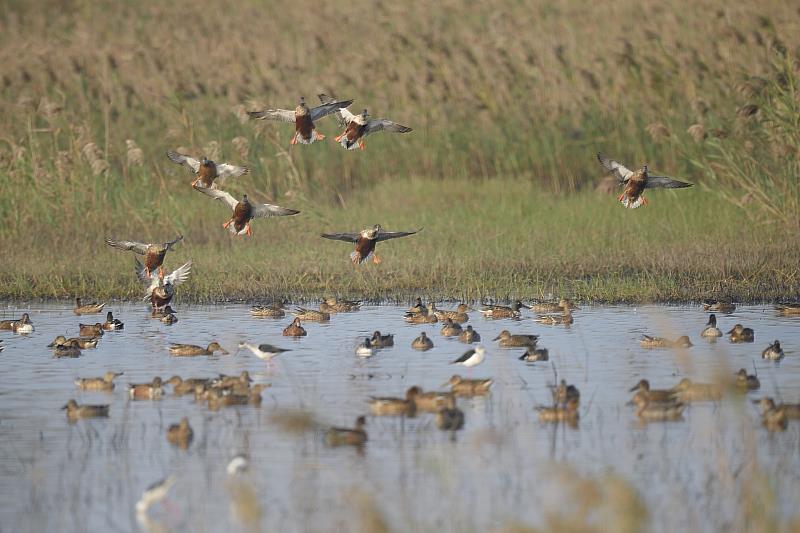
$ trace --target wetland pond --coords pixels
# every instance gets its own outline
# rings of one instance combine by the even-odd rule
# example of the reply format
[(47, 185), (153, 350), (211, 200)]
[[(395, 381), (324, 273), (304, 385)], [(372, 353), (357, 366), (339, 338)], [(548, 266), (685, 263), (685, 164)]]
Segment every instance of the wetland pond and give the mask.
[[(105, 333), (98, 346), (73, 359), (55, 359), (47, 346), (57, 335), (78, 336), (78, 323), (102, 322), (105, 315), (74, 316), (70, 304), (4, 304), (1, 320), (29, 312), (37, 330), (26, 337), (2, 330), (0, 397), (0, 532), (182, 530), (381, 531), (490, 531), (516, 525), (547, 527), (555, 514), (614, 529), (636, 511), (630, 500), (644, 503), (647, 529), (658, 531), (744, 529), (739, 521), (752, 501), (780, 521), (796, 518), (800, 501), (800, 422), (791, 420), (786, 431), (772, 433), (761, 425), (758, 407), (750, 401), (768, 395), (786, 402), (800, 402), (800, 317), (781, 317), (769, 306), (741, 306), (731, 315), (717, 314), (723, 332), (739, 322), (756, 330), (753, 344), (732, 344), (725, 336), (713, 344), (698, 336), (709, 316), (695, 306), (581, 306), (571, 327), (540, 325), (526, 309), (521, 320), (488, 320), (471, 311), (469, 322), (481, 335), (488, 352), (485, 362), (470, 370), (451, 364), (468, 346), (440, 335), (441, 324), (409, 325), (403, 321), (404, 306), (364, 306), (360, 312), (335, 314), (328, 324), (304, 323), (309, 336), (293, 340), (280, 335), (291, 319), (252, 318), (246, 305), (176, 306), (180, 322), (170, 326), (150, 318), (144, 305), (116, 302), (105, 307), (126, 324), (123, 331)], [(353, 425), (356, 416), (367, 413), (369, 396), (402, 396), (411, 385), (437, 391), (455, 373), (495, 379), (489, 396), (458, 399), (466, 418), (465, 429), (453, 434), (439, 430), (428, 413), (405, 419), (367, 416), (368, 443), (362, 448), (325, 446), (324, 427)], [(687, 407), (682, 421), (641, 424), (630, 406), (628, 389), (644, 377), (656, 388), (672, 387), (683, 377), (706, 382), (756, 367), (761, 390)], [(168, 385), (161, 400), (131, 401), (126, 384), (148, 382), (155, 376), (210, 377), (248, 370), (256, 383), (268, 383), (261, 407), (243, 405), (212, 411), (189, 395), (175, 397)], [(550, 403), (554, 371), (581, 390), (578, 427), (540, 423), (533, 407)], [(540, 335), (539, 346), (549, 348), (550, 362), (528, 363), (518, 360), (524, 348), (502, 349), (492, 340), (502, 329)], [(148, 485), (169, 475), (175, 480), (165, 500), (151, 507), (147, 524), (138, 522), (135, 505)], [(110, 417), (69, 423), (61, 407), (72, 397), (80, 403), (110, 404)], [(170, 342), (205, 344), (216, 340), (232, 355), (175, 357), (167, 352)], [(123, 372), (113, 393), (78, 391), (72, 381), (79, 377), (101, 376), (107, 370)], [(395, 334), (395, 345), (363, 359), (353, 353), (358, 342), (375, 330)], [(643, 333), (671, 338), (688, 334), (695, 346), (684, 350), (641, 348), (638, 341)], [(186, 416), (195, 432), (191, 446), (185, 451), (166, 442), (166, 428)], [(237, 347), (240, 341), (273, 344), (290, 350), (268, 363)], [(787, 355), (780, 363), (761, 360), (761, 350), (779, 338)], [(240, 452), (250, 457), (248, 471), (230, 478), (225, 467)], [(322, 429), (295, 427), (285, 421), (299, 411), (310, 413)], [(415, 352), (409, 345), (422, 330), (436, 343), (431, 351)], [(622, 485), (636, 495), (619, 505), (603, 492)], [(601, 495), (586, 495), (588, 485)]]

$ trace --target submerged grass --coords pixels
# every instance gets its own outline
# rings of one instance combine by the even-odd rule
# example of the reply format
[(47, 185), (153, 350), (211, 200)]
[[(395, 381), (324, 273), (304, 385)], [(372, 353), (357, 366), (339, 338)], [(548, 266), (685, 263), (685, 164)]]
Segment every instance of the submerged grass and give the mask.
[[(172, 219), (159, 219), (150, 225), (112, 208), (93, 215), (106, 221), (102, 226), (87, 227), (81, 235), (69, 235), (67, 229), (33, 221), (30, 229), (37, 238), (14, 243), (14, 259), (0, 264), (0, 298), (62, 298), (80, 294), (101, 298), (138, 298), (142, 293), (133, 276), (133, 254), (116, 251), (102, 243), (105, 237), (163, 240), (182, 232), (186, 240), (167, 256), (167, 267), (175, 268), (190, 258), (195, 262), (191, 279), (178, 290), (179, 301), (208, 302), (236, 299), (255, 301), (279, 297), (312, 298), (331, 293), (375, 300), (406, 299), (418, 294), (437, 299), (544, 298), (562, 293), (582, 300), (630, 302), (695, 300), (706, 297), (731, 297), (739, 301), (774, 300), (797, 297), (800, 293), (800, 250), (791, 245), (791, 232), (767, 225), (743, 227), (739, 209), (720, 198), (698, 189), (650, 193), (651, 206), (633, 211), (623, 209), (613, 197), (588, 191), (567, 196), (541, 192), (531, 181), (508, 179), (463, 181), (411, 179), (382, 184), (346, 199), (346, 209), (321, 206), (295, 197), (288, 205), (302, 209), (301, 216), (255, 221), (253, 238), (232, 237), (220, 227), (228, 215), (227, 209), (184, 185), (164, 200), (182, 206)], [(350, 244), (320, 239), (320, 232), (355, 231), (376, 222), (391, 230), (424, 229), (417, 235), (377, 245), (382, 265), (365, 264), (357, 268), (349, 262)]]

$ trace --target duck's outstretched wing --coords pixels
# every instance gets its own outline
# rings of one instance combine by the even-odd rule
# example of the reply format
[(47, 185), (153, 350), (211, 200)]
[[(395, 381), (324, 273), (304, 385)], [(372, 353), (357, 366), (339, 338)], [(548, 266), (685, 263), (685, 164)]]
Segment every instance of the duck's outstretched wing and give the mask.
[(300, 211), (271, 204), (266, 203), (264, 204), (253, 204), (253, 209), (252, 214), (253, 218), (264, 218), (274, 216), (289, 216), (298, 214)]
[[(341, 108), (337, 108), (334, 112), (338, 125), (342, 128), (346, 128), (347, 124), (341, 112)], [(336, 102), (335, 98), (324, 93), (318, 94), (319, 101), (323, 104), (330, 104)]]
[(331, 234), (323, 233), (320, 237), (332, 240), (336, 240), (355, 243), (357, 242), (360, 236), (360, 233), (335, 233)]
[(367, 123), (365, 135), (381, 131), (385, 131), (391, 133), (405, 133), (413, 131), (412, 128), (405, 126), (387, 119), (370, 119)]
[(339, 108), (338, 113), (344, 122), (345, 126), (351, 122), (355, 119), (357, 115), (356, 115), (351, 112), (346, 108)]
[(684, 182), (667, 177), (648, 175), (647, 182), (646, 180), (645, 188), (681, 188), (692, 187), (693, 183)]
[(195, 186), (194, 188), (200, 192), (206, 195), (211, 197), (216, 200), (221, 200), (229, 206), (233, 210), (239, 202), (229, 193), (223, 190), (219, 189), (208, 188), (200, 187)]
[(106, 244), (117, 249), (125, 251), (133, 251), (138, 254), (145, 255), (147, 251), (149, 245), (147, 244), (134, 241), (118, 241), (108, 238), (105, 239)]
[(383, 241), (407, 236), (415, 234), (422, 230), (424, 228), (419, 228), (418, 230), (407, 232), (390, 232), (382, 230), (378, 233), (375, 239), (377, 241)]
[(199, 173), (200, 161), (186, 155), (170, 150), (166, 154), (170, 160), (176, 163), (184, 166), (196, 174)]
[[(338, 112), (341, 108), (345, 108), (353, 103), (354, 100), (337, 101), (325, 102), (321, 105), (311, 109), (309, 114), (313, 122), (332, 113)], [(319, 97), (322, 101), (323, 94)]]
[(188, 279), (192, 264), (191, 260), (186, 263), (180, 267), (175, 270), (164, 278), (164, 283), (169, 283), (176, 286), (182, 283)]
[(291, 123), (295, 122), (295, 113), (293, 110), (277, 109), (269, 109), (261, 111), (249, 111), (247, 112), (250, 117), (254, 119), (269, 120), (285, 122)]
[(173, 246), (184, 239), (183, 235), (182, 234), (177, 236), (174, 240), (169, 241), (163, 244), (165, 248), (169, 249)]
[(215, 165), (217, 168), (218, 180), (223, 181), (227, 178), (232, 177), (238, 177), (242, 175), (246, 174), (250, 172), (250, 168), (243, 166), (238, 166), (225, 163)]
[(633, 171), (616, 161), (605, 157), (601, 153), (597, 152), (597, 158), (601, 165), (621, 182), (626, 182), (633, 175)]

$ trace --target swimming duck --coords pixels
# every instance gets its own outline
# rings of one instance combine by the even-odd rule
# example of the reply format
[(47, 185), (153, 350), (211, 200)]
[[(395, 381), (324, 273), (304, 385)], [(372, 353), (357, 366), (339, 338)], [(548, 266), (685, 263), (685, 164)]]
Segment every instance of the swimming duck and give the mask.
[(686, 402), (701, 401), (715, 401), (721, 399), (722, 395), (722, 387), (716, 384), (698, 383), (693, 382), (687, 378), (683, 378), (672, 390), (676, 393), (676, 397), (682, 401)]
[(646, 396), (640, 395), (634, 396), (633, 402), (638, 408), (636, 413), (639, 418), (644, 421), (659, 421), (678, 420), (682, 419), (682, 414), (685, 409), (685, 404), (679, 402), (672, 404), (656, 404), (650, 401)]
[(408, 232), (391, 232), (383, 230), (380, 224), (376, 224), (371, 228), (366, 228), (357, 233), (336, 233), (332, 234), (322, 233), (321, 237), (327, 239), (355, 243), (355, 249), (350, 255), (351, 261), (355, 264), (361, 264), (372, 254), (374, 264), (380, 264), (381, 260), (375, 252), (377, 242), (409, 236), (418, 233), (423, 228)]
[(46, 346), (54, 348), (59, 347), (67, 347), (71, 346), (83, 349), (88, 349), (95, 348), (98, 343), (98, 338), (71, 338), (67, 339), (64, 335), (59, 335), (49, 344)]
[(800, 419), (800, 404), (790, 404), (782, 403), (777, 406), (771, 397), (765, 397), (757, 402), (762, 407), (762, 413), (771, 410), (783, 410), (787, 418), (794, 419)]
[(519, 360), (530, 362), (549, 361), (549, 351), (545, 348), (540, 348), (528, 347), (525, 353), (520, 356)]
[(344, 108), (340, 108), (339, 112), (347, 125), (345, 131), (334, 139), (338, 142), (347, 150), (353, 150), (357, 147), (364, 151), (365, 147), (363, 139), (369, 135), (381, 131), (385, 131), (391, 133), (407, 133), (412, 131), (412, 128), (397, 123), (386, 119), (370, 119), (367, 109), (364, 109), (361, 114), (356, 115)]
[(453, 321), (452, 319), (446, 318), (443, 322), (443, 326), (441, 330), (441, 335), (446, 337), (457, 336), (461, 334), (462, 330), (461, 326)]
[(424, 412), (430, 412), (434, 413), (450, 405), (455, 405), (454, 398), (454, 394), (451, 392), (442, 392), (434, 391), (424, 392), (418, 387), (415, 393), (414, 400), (416, 404), (417, 411)]
[(488, 394), (493, 383), (493, 379), (465, 379), (458, 375), (454, 375), (444, 384), (450, 386), (453, 393), (459, 396), (471, 396)]
[(661, 402), (661, 403), (674, 401), (676, 393), (673, 389), (651, 389), (650, 386), (649, 381), (645, 379), (641, 379), (635, 386), (628, 390), (630, 392), (635, 392), (647, 398), (652, 403)]
[(416, 409), (415, 396), (422, 391), (417, 387), (412, 387), (407, 391), (405, 399), (390, 397), (371, 397), (369, 401), (371, 411), (374, 416), (404, 416), (413, 417), (416, 413)]
[(725, 314), (729, 314), (734, 312), (736, 308), (735, 304), (727, 300), (716, 300), (710, 299), (704, 301), (703, 306), (705, 311), (717, 312), (721, 312)]
[(106, 303), (99, 304), (94, 302), (87, 304), (82, 304), (81, 297), (76, 297), (75, 301), (76, 303), (75, 307), (73, 310), (74, 314), (78, 315), (89, 314), (96, 314), (101, 312), (105, 304)]
[(357, 446), (361, 446), (367, 442), (367, 434), (364, 428), (366, 421), (365, 416), (359, 416), (356, 420), (354, 428), (331, 427), (325, 434), (325, 441), (328, 446), (334, 447), (346, 445)]
[(448, 431), (457, 431), (463, 428), (465, 419), (463, 411), (456, 406), (455, 397), (451, 394), (444, 397), (444, 405), (439, 408), (436, 412), (435, 423), (438, 429)]
[(132, 251), (137, 254), (144, 255), (144, 267), (146, 276), (150, 278), (153, 272), (157, 270), (160, 277), (164, 277), (163, 262), (167, 252), (177, 243), (183, 240), (183, 236), (179, 235), (176, 239), (163, 243), (152, 244), (133, 241), (119, 241), (108, 238), (105, 239), (106, 244), (114, 248), (125, 251)]
[(428, 337), (426, 333), (422, 331), (419, 336), (412, 341), (411, 346), (413, 349), (421, 351), (426, 351), (433, 348), (434, 344), (432, 340)]
[(256, 317), (282, 318), (285, 316), (285, 312), (283, 308), (284, 303), (280, 302), (281, 303), (274, 303), (270, 305), (266, 306), (255, 306), (251, 307), (250, 314)]
[(736, 381), (736, 386), (742, 389), (751, 390), (760, 389), (760, 381), (756, 375), (749, 375), (746, 370), (743, 368), (736, 373), (737, 378)]
[(736, 324), (732, 329), (727, 332), (730, 336), (730, 341), (734, 343), (753, 342), (754, 340), (754, 331), (750, 328), (745, 328), (740, 324)]
[(467, 305), (462, 303), (458, 305), (456, 310), (435, 310), (434, 315), (440, 320), (451, 319), (454, 323), (461, 324), (468, 322), (469, 318), (467, 312), (471, 310)]
[(185, 450), (189, 447), (193, 438), (193, 431), (190, 425), (187, 417), (183, 417), (179, 424), (174, 424), (170, 425), (167, 431), (167, 441)]
[(717, 322), (716, 317), (713, 312), (709, 317), (708, 321), (704, 329), (702, 330), (701, 335), (703, 337), (709, 337), (713, 338), (720, 337), (724, 334), (717, 327)]
[(490, 304), (486, 304), (478, 311), (486, 318), (519, 318), (521, 315), (520, 309), (529, 307), (525, 305), (520, 301), (517, 301), (511, 307)]
[(239, 342), (239, 348), (246, 348), (252, 352), (257, 358), (264, 360), (269, 361), (274, 357), (290, 350), (281, 348), (268, 344), (261, 344), (257, 345), (244, 342)]
[(204, 156), (199, 160), (189, 156), (173, 151), (168, 151), (167, 155), (170, 160), (177, 164), (183, 165), (198, 177), (190, 184), (197, 189), (217, 188), (216, 179), (221, 183), (228, 178), (233, 178), (241, 176), (250, 172), (249, 168), (242, 166), (237, 166), (226, 163), (216, 163), (208, 159)]
[(53, 350), (53, 354), (55, 358), (76, 358), (81, 356), (81, 350), (76, 344), (72, 343), (66, 343), (64, 344), (58, 344), (54, 345)]
[(767, 410), (762, 413), (762, 424), (770, 431), (784, 431), (788, 425), (788, 417), (785, 410), (776, 408)]
[(361, 305), (361, 301), (356, 301), (340, 300), (336, 298), (329, 297), (324, 299), (320, 306), (320, 311), (328, 313), (337, 313), (354, 312), (359, 310)]
[(162, 308), (152, 307), (151, 310), (151, 318), (162, 320), (168, 315), (177, 313), (172, 309), (170, 305), (166, 305), (166, 306)]
[(124, 374), (121, 372), (106, 371), (103, 377), (87, 378), (77, 378), (74, 382), (77, 388), (88, 391), (113, 391), (115, 386), (113, 379)]
[(71, 399), (61, 408), (66, 411), (67, 418), (72, 421), (82, 418), (109, 417), (109, 405), (78, 405), (74, 399)]
[(165, 324), (170, 325), (174, 324), (178, 322), (178, 319), (176, 315), (172, 313), (168, 313), (163, 315), (160, 319), (161, 322)]
[(467, 326), (459, 335), (459, 340), (464, 343), (470, 344), (476, 342), (480, 342), (481, 338), (478, 332), (473, 329), (472, 326)]
[(762, 358), (772, 360), (781, 360), (784, 356), (784, 352), (782, 349), (779, 341), (775, 339), (774, 343), (770, 344), (767, 348), (762, 351)]
[(549, 406), (539, 406), (536, 408), (540, 422), (577, 422), (579, 415), (578, 409), (579, 405), (579, 401), (575, 398), (570, 399), (562, 406), (557, 405), (548, 407)]
[(569, 384), (568, 385), (563, 378), (558, 385), (547, 385), (551, 390), (554, 405), (564, 405), (571, 400), (579, 402), (580, 398), (580, 392), (576, 386)]
[(230, 375), (220, 374), (219, 377), (211, 381), (211, 386), (216, 387), (223, 388), (240, 386), (242, 387), (249, 388), (253, 380), (250, 376), (248, 371), (244, 370), (238, 375)]
[(163, 393), (162, 381), (160, 377), (155, 377), (151, 383), (137, 384), (129, 384), (128, 389), (129, 397), (134, 400), (159, 399)]
[(304, 321), (325, 322), (330, 321), (330, 313), (299, 307), (293, 313), (294, 316)]
[(529, 306), (533, 311), (539, 313), (553, 313), (562, 312), (565, 310), (577, 310), (579, 309), (570, 299), (562, 298), (557, 302), (542, 302)]
[(301, 326), (299, 318), (295, 318), (291, 324), (285, 328), (282, 332), (283, 336), (288, 336), (295, 337), (306, 336), (307, 334), (306, 330)]
[(455, 360), (450, 362), (450, 364), (459, 364), (469, 368), (476, 366), (483, 362), (486, 355), (486, 351), (484, 347), (479, 345), (472, 349), (465, 351), (460, 357)]
[(107, 312), (106, 322), (102, 323), (102, 328), (107, 331), (120, 330), (124, 328), (124, 324), (119, 320), (113, 317), (112, 311)]
[(422, 302), (421, 298), (417, 297), (414, 304), (407, 311), (407, 313), (416, 314), (428, 314), (428, 309)]
[(81, 337), (87, 337), (91, 338), (100, 337), (104, 334), (103, 324), (98, 322), (94, 324), (79, 324), (79, 333)]
[(640, 345), (644, 348), (688, 348), (693, 346), (688, 336), (682, 336), (673, 341), (668, 339), (646, 335), (644, 335), (640, 341)]
[(262, 204), (252, 204), (245, 193), (240, 201), (236, 200), (230, 193), (222, 190), (206, 188), (197, 188), (197, 190), (216, 200), (220, 200), (231, 208), (233, 213), (230, 219), (221, 226), (235, 235), (252, 235), (251, 226), (251, 221), (256, 218), (263, 218), (275, 216), (291, 216), (299, 214), (300, 211), (266, 203)]
[(598, 153), (597, 158), (601, 165), (619, 180), (620, 185), (624, 185), (623, 193), (618, 198), (625, 208), (635, 209), (642, 205), (649, 205), (643, 195), (646, 189), (661, 188), (681, 188), (692, 187), (693, 184), (676, 180), (668, 177), (650, 175), (647, 164), (637, 171), (632, 171), (616, 161), (606, 158)]
[(375, 349), (372, 344), (372, 339), (369, 337), (365, 337), (365, 340), (356, 347), (355, 352), (357, 356), (362, 357), (370, 357), (375, 354)]
[(313, 108), (308, 107), (303, 96), (301, 96), (299, 103), (295, 110), (277, 109), (269, 109), (261, 111), (248, 111), (248, 115), (253, 119), (270, 120), (291, 123), (295, 123), (295, 131), (289, 144), (294, 145), (298, 143), (308, 145), (318, 140), (322, 140), (326, 137), (317, 131), (314, 121), (318, 120), (332, 113), (344, 113), (346, 107), (352, 104), (354, 100), (348, 100), (328, 102)]
[(539, 336), (530, 334), (512, 334), (507, 330), (503, 330), (498, 336), (493, 339), (495, 341), (499, 341), (499, 347), (535, 347)]
[(437, 323), (438, 319), (434, 313), (430, 313), (426, 312), (413, 313), (411, 312), (406, 312), (404, 316), (404, 320), (409, 323), (416, 324), (430, 324)]
[(571, 325), (574, 321), (570, 308), (565, 308), (561, 314), (556, 314), (538, 315), (535, 320), (539, 323), (550, 325)]
[(394, 335), (390, 334), (382, 335), (379, 331), (375, 331), (372, 336), (371, 340), (372, 346), (378, 348), (382, 348), (394, 346), (394, 340), (393, 342)]
[(175, 287), (187, 280), (190, 274), (192, 264), (191, 260), (175, 270), (168, 275), (162, 278), (158, 276), (150, 279), (145, 274), (143, 265), (137, 259), (135, 262), (137, 274), (139, 278), (146, 286), (146, 292), (144, 300), (150, 300), (152, 308), (157, 310), (165, 307), (172, 301), (175, 291)]
[(172, 343), (169, 349), (172, 356), (211, 356), (218, 351), (226, 355), (230, 353), (223, 348), (215, 341), (212, 342), (205, 348), (196, 345)]
[(775, 309), (782, 315), (800, 315), (800, 303), (795, 302), (793, 303), (784, 303), (775, 305)]
[[(33, 327), (28, 313), (24, 313), (19, 320), (6, 320), (0, 321), (0, 330), (8, 330), (18, 332), (21, 325), (29, 325)], [(15, 331), (15, 325), (17, 329)], [(30, 330), (33, 331), (33, 329)]]
[(217, 410), (221, 407), (227, 407), (239, 405), (251, 405), (256, 407), (260, 407), (263, 399), (260, 393), (266, 385), (255, 385), (248, 393), (244, 394), (239, 393), (221, 394), (217, 394), (211, 395), (207, 398), (209, 410)]
[(171, 385), (173, 389), (173, 393), (177, 395), (184, 395), (195, 391), (195, 389), (198, 385), (203, 386), (209, 385), (212, 380), (209, 378), (189, 378), (184, 380), (179, 376), (175, 375), (164, 383)]

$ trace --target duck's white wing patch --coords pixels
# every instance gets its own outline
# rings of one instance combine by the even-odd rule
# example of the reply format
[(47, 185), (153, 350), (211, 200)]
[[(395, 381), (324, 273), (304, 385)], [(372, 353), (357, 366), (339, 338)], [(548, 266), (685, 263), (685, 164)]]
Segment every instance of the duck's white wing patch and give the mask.
[(167, 152), (168, 158), (175, 163), (180, 164), (186, 167), (195, 173), (199, 173), (200, 161), (191, 157), (190, 157), (171, 150)]
[(633, 175), (632, 171), (616, 161), (605, 157), (600, 153), (597, 154), (597, 159), (606, 170), (614, 175), (621, 182), (625, 182)]
[(217, 200), (221, 200), (229, 206), (233, 210), (239, 202), (229, 193), (223, 190), (210, 188), (198, 187), (193, 187), (198, 191)]
[(227, 178), (232, 177), (238, 177), (245, 174), (249, 173), (250, 171), (248, 167), (231, 165), (232, 164), (223, 163), (217, 165), (218, 180), (223, 181)]
[(279, 121), (292, 123), (295, 122), (295, 113), (293, 110), (277, 109), (269, 109), (262, 111), (249, 111), (247, 112), (250, 117), (256, 119)]
[(180, 267), (175, 270), (164, 278), (165, 283), (169, 283), (173, 285), (178, 285), (182, 283), (188, 279), (192, 264), (191, 260), (186, 263)]

